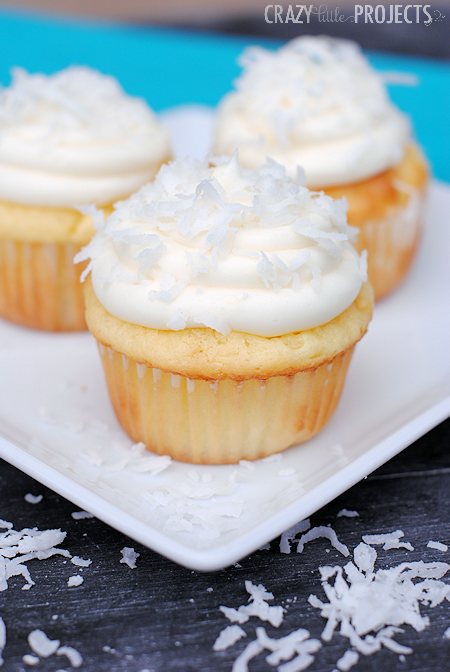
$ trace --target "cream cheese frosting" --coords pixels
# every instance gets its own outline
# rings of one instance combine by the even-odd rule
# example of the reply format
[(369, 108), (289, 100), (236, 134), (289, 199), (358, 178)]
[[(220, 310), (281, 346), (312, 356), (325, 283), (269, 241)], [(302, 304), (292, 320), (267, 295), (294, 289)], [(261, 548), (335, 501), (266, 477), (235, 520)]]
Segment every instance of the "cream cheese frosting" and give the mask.
[(27, 205), (58, 207), (72, 207), (76, 204), (90, 202), (105, 204), (128, 195), (152, 178), (163, 161), (169, 157), (170, 149), (168, 136), (145, 101), (127, 95), (113, 77), (104, 75), (87, 67), (73, 66), (52, 75), (30, 74), (19, 68), (14, 69), (11, 86), (0, 89), (0, 199)]
[(355, 232), (346, 223), (346, 202), (334, 200), (322, 193), (310, 192), (302, 183), (301, 170), (294, 180), (286, 176), (284, 168), (271, 160), (257, 170), (242, 169), (236, 153), (230, 158), (211, 159), (191, 165), (181, 160), (162, 166), (154, 181), (146, 185), (127, 200), (116, 204), (114, 213), (104, 222), (102, 212), (90, 210), (99, 232), (76, 258), (76, 262), (91, 259), (83, 277), (91, 271), (94, 292), (107, 311), (125, 322), (162, 330), (209, 327), (226, 336), (232, 330), (267, 337), (277, 336), (307, 329), (325, 324), (344, 311), (355, 299), (366, 276), (365, 254), (360, 257), (349, 242)]
[(289, 175), (294, 176), (298, 164), (304, 167), (307, 179), (306, 184), (311, 188), (321, 188), (351, 183), (368, 178), (392, 167), (401, 160), (410, 137), (409, 120), (389, 101), (382, 75), (372, 68), (357, 44), (346, 40), (323, 37), (302, 36), (291, 41), (275, 52), (254, 46), (245, 50), (239, 61), (245, 70), (235, 82), (236, 90), (226, 95), (219, 107), (216, 124), (214, 150), (215, 154), (230, 154), (238, 147), (242, 165), (248, 168), (257, 168), (263, 164), (267, 155), (286, 166)]

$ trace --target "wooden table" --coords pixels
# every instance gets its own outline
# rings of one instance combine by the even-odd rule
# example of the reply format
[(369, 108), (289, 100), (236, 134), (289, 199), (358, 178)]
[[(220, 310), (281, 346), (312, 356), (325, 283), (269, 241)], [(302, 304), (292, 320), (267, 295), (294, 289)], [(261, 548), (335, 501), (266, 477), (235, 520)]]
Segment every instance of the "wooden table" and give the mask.
[[(5, 672), (18, 672), (27, 669), (51, 671), (70, 669), (65, 658), (52, 656), (33, 668), (22, 663), (22, 656), (31, 653), (26, 636), (34, 629), (41, 629), (50, 637), (77, 649), (83, 657), (82, 672), (176, 672), (229, 672), (236, 657), (254, 636), (255, 626), (264, 625), (270, 637), (282, 637), (301, 627), (308, 629), (312, 637), (319, 638), (326, 621), (306, 601), (311, 592), (323, 599), (318, 567), (325, 564), (344, 564), (348, 561), (323, 539), (308, 543), (302, 554), (297, 554), (293, 543), (291, 554), (280, 553), (280, 538), (273, 540), (269, 550), (260, 550), (234, 566), (215, 573), (197, 573), (178, 566), (111, 529), (97, 519), (74, 520), (71, 515), (76, 507), (6, 463), (2, 463), (0, 482), (0, 517), (14, 523), (15, 529), (37, 526), (40, 530), (59, 527), (68, 533), (62, 545), (73, 555), (91, 559), (93, 564), (79, 572), (69, 561), (57, 556), (41, 562), (34, 560), (27, 563), (36, 585), (22, 592), (23, 577), (11, 578), (8, 591), (0, 593), (0, 613), (7, 627), (7, 643), (3, 655)], [(402, 530), (416, 550), (396, 549), (384, 552), (380, 550), (376, 568), (393, 566), (405, 561), (449, 561), (450, 554), (425, 547), (430, 538), (450, 544), (450, 420), (446, 421), (312, 517), (311, 526), (332, 524), (340, 540), (353, 550), (363, 535)], [(450, 641), (442, 636), (450, 624), (450, 604), (446, 601), (433, 609), (422, 607), (422, 613), (430, 615), (431, 625), (419, 634), (409, 626), (395, 640), (415, 650), (403, 663), (395, 653), (384, 649), (370, 657), (361, 656), (354, 672), (391, 672), (395, 671), (442, 672), (449, 669)], [(223, 652), (212, 651), (213, 642), (228, 622), (218, 608), (223, 605), (235, 608), (247, 602), (244, 580), (263, 585), (275, 595), (271, 604), (283, 605), (288, 610), (279, 629), (253, 618), (242, 626), (249, 636)], [(330, 643), (324, 643), (309, 672), (331, 672), (348, 646), (348, 641), (336, 633)], [(125, 545), (140, 553), (135, 570), (120, 562)], [(274, 670), (261, 655), (250, 663), (250, 672)], [(85, 581), (79, 587), (67, 588), (68, 577), (80, 572)], [(42, 502), (32, 505), (23, 498), (28, 493), (43, 494)], [(343, 508), (359, 512), (359, 518), (336, 517)]]

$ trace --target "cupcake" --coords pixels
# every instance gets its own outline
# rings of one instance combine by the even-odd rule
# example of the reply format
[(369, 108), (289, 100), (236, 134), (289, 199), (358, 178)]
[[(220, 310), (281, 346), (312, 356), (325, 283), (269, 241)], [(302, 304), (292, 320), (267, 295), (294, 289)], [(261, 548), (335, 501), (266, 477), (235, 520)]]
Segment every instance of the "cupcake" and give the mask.
[(0, 316), (25, 326), (54, 331), (85, 330), (84, 303), (79, 281), (80, 269), (74, 268), (73, 257), (95, 232), (88, 208), (78, 209), (81, 204), (97, 203), (112, 212), (111, 203), (132, 193), (155, 175), (160, 166), (170, 155), (168, 137), (145, 102), (125, 94), (116, 80), (85, 67), (72, 67), (52, 75), (29, 74), (20, 69), (14, 69), (11, 86), (0, 90)]
[(356, 243), (358, 251), (368, 249), (368, 274), (374, 288), (376, 300), (383, 297), (396, 287), (406, 274), (413, 258), (420, 234), (427, 177), (427, 166), (419, 148), (412, 139), (408, 119), (389, 101), (382, 75), (372, 68), (355, 43), (324, 37), (303, 36), (292, 41), (275, 52), (256, 47), (246, 49), (239, 62), (245, 70), (236, 82), (236, 90), (228, 94), (219, 106), (215, 131), (214, 150), (215, 154), (231, 154), (238, 147), (241, 164), (247, 168), (258, 168), (268, 156), (285, 166), (289, 175), (294, 176), (299, 164), (306, 170), (306, 186), (323, 191), (335, 198), (346, 197), (349, 205), (348, 222), (360, 230)]
[(112, 403), (122, 427), (134, 441), (143, 441), (149, 450), (186, 462), (210, 464), (230, 463), (264, 457), (310, 438), (322, 428), (335, 409), (355, 343), (365, 334), (372, 310), (372, 289), (366, 281), (365, 254), (360, 256), (348, 241), (354, 231), (346, 224), (345, 203), (308, 190), (299, 180), (286, 177), (285, 168), (271, 161), (255, 171), (242, 169), (235, 153), (231, 158), (198, 162), (193, 166), (181, 160), (162, 166), (155, 180), (121, 203), (103, 224), (99, 220), (97, 234), (76, 259), (90, 262), (81, 279), (91, 272), (85, 287), (87, 325), (98, 343)]

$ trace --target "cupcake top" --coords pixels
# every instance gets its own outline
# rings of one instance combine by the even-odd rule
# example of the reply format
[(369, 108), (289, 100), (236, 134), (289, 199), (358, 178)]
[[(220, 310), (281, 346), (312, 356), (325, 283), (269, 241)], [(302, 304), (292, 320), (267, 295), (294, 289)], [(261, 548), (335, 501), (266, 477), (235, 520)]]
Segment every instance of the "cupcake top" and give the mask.
[(58, 207), (72, 207), (78, 203), (94, 202), (105, 204), (129, 194), (153, 177), (161, 162), (169, 157), (170, 151), (168, 136), (145, 101), (128, 96), (113, 77), (103, 75), (89, 67), (72, 67), (52, 75), (30, 74), (21, 69), (14, 69), (12, 83), (8, 88), (0, 88), (0, 200), (28, 205)]
[(127, 200), (115, 205), (115, 211), (104, 223), (102, 213), (92, 213), (99, 232), (77, 257), (77, 261), (91, 259), (85, 275), (91, 270), (94, 290), (99, 301), (110, 314), (128, 323), (161, 330), (181, 330), (187, 328), (208, 327), (224, 335), (232, 331), (271, 337), (309, 329), (326, 323), (342, 313), (355, 299), (366, 276), (364, 254), (361, 259), (349, 242), (354, 230), (346, 224), (346, 200), (335, 201), (322, 193), (310, 192), (303, 184), (300, 169), (295, 180), (286, 176), (284, 168), (271, 160), (255, 171), (240, 168), (236, 152), (230, 159), (198, 161), (193, 165), (181, 160), (162, 166), (156, 178)]
[(260, 167), (268, 155), (286, 166), (289, 174), (295, 175), (296, 165), (304, 166), (308, 187), (319, 188), (349, 183), (365, 179), (390, 168), (399, 162), (403, 155), (410, 136), (408, 120), (389, 100), (382, 76), (372, 68), (356, 43), (325, 37), (302, 36), (291, 41), (277, 51), (271, 51), (258, 47), (247, 48), (239, 60), (245, 70), (235, 83), (237, 90), (228, 94), (219, 106), (214, 152), (229, 154), (239, 147), (241, 164), (250, 168)]

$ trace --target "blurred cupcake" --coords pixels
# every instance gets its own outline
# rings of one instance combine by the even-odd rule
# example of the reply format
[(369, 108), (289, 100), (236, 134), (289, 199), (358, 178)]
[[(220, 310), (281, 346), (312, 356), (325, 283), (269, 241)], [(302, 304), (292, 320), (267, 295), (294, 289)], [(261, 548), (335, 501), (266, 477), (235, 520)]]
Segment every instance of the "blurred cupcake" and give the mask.
[(321, 189), (335, 198), (345, 195), (349, 203), (348, 222), (361, 230), (356, 243), (358, 250), (368, 249), (368, 272), (377, 300), (389, 293), (405, 277), (419, 240), (427, 178), (427, 165), (418, 147), (412, 140), (408, 119), (389, 101), (382, 76), (372, 68), (355, 43), (324, 37), (303, 36), (292, 41), (275, 52), (255, 47), (247, 49), (239, 61), (245, 70), (236, 82), (236, 90), (225, 97), (219, 107), (215, 132), (214, 153), (230, 154), (238, 147), (241, 164), (247, 168), (257, 168), (263, 164), (267, 156), (286, 166), (288, 174), (294, 177), (298, 164), (305, 169), (307, 187)]
[(74, 268), (73, 257), (95, 232), (91, 217), (76, 209), (82, 204), (97, 203), (112, 211), (111, 203), (130, 194), (154, 176), (161, 164), (170, 157), (169, 139), (145, 101), (125, 94), (116, 80), (85, 67), (72, 67), (52, 75), (30, 74), (15, 68), (11, 85), (0, 90), (0, 316), (25, 326), (54, 331), (85, 330), (84, 303), (79, 281), (80, 269)]
[(229, 463), (260, 458), (310, 438), (326, 424), (337, 404), (354, 345), (366, 331), (373, 305), (372, 289), (365, 279), (365, 254), (360, 257), (348, 240), (353, 230), (346, 224), (345, 203), (308, 190), (300, 181), (286, 177), (284, 168), (271, 161), (256, 171), (240, 168), (236, 153), (230, 160), (198, 162), (193, 166), (181, 160), (162, 167), (154, 181), (118, 205), (87, 247), (78, 256), (79, 261), (91, 260), (83, 275), (92, 271), (86, 286), (86, 317), (89, 329), (98, 341), (112, 403), (121, 425), (134, 441), (143, 441), (149, 450), (191, 463)]

